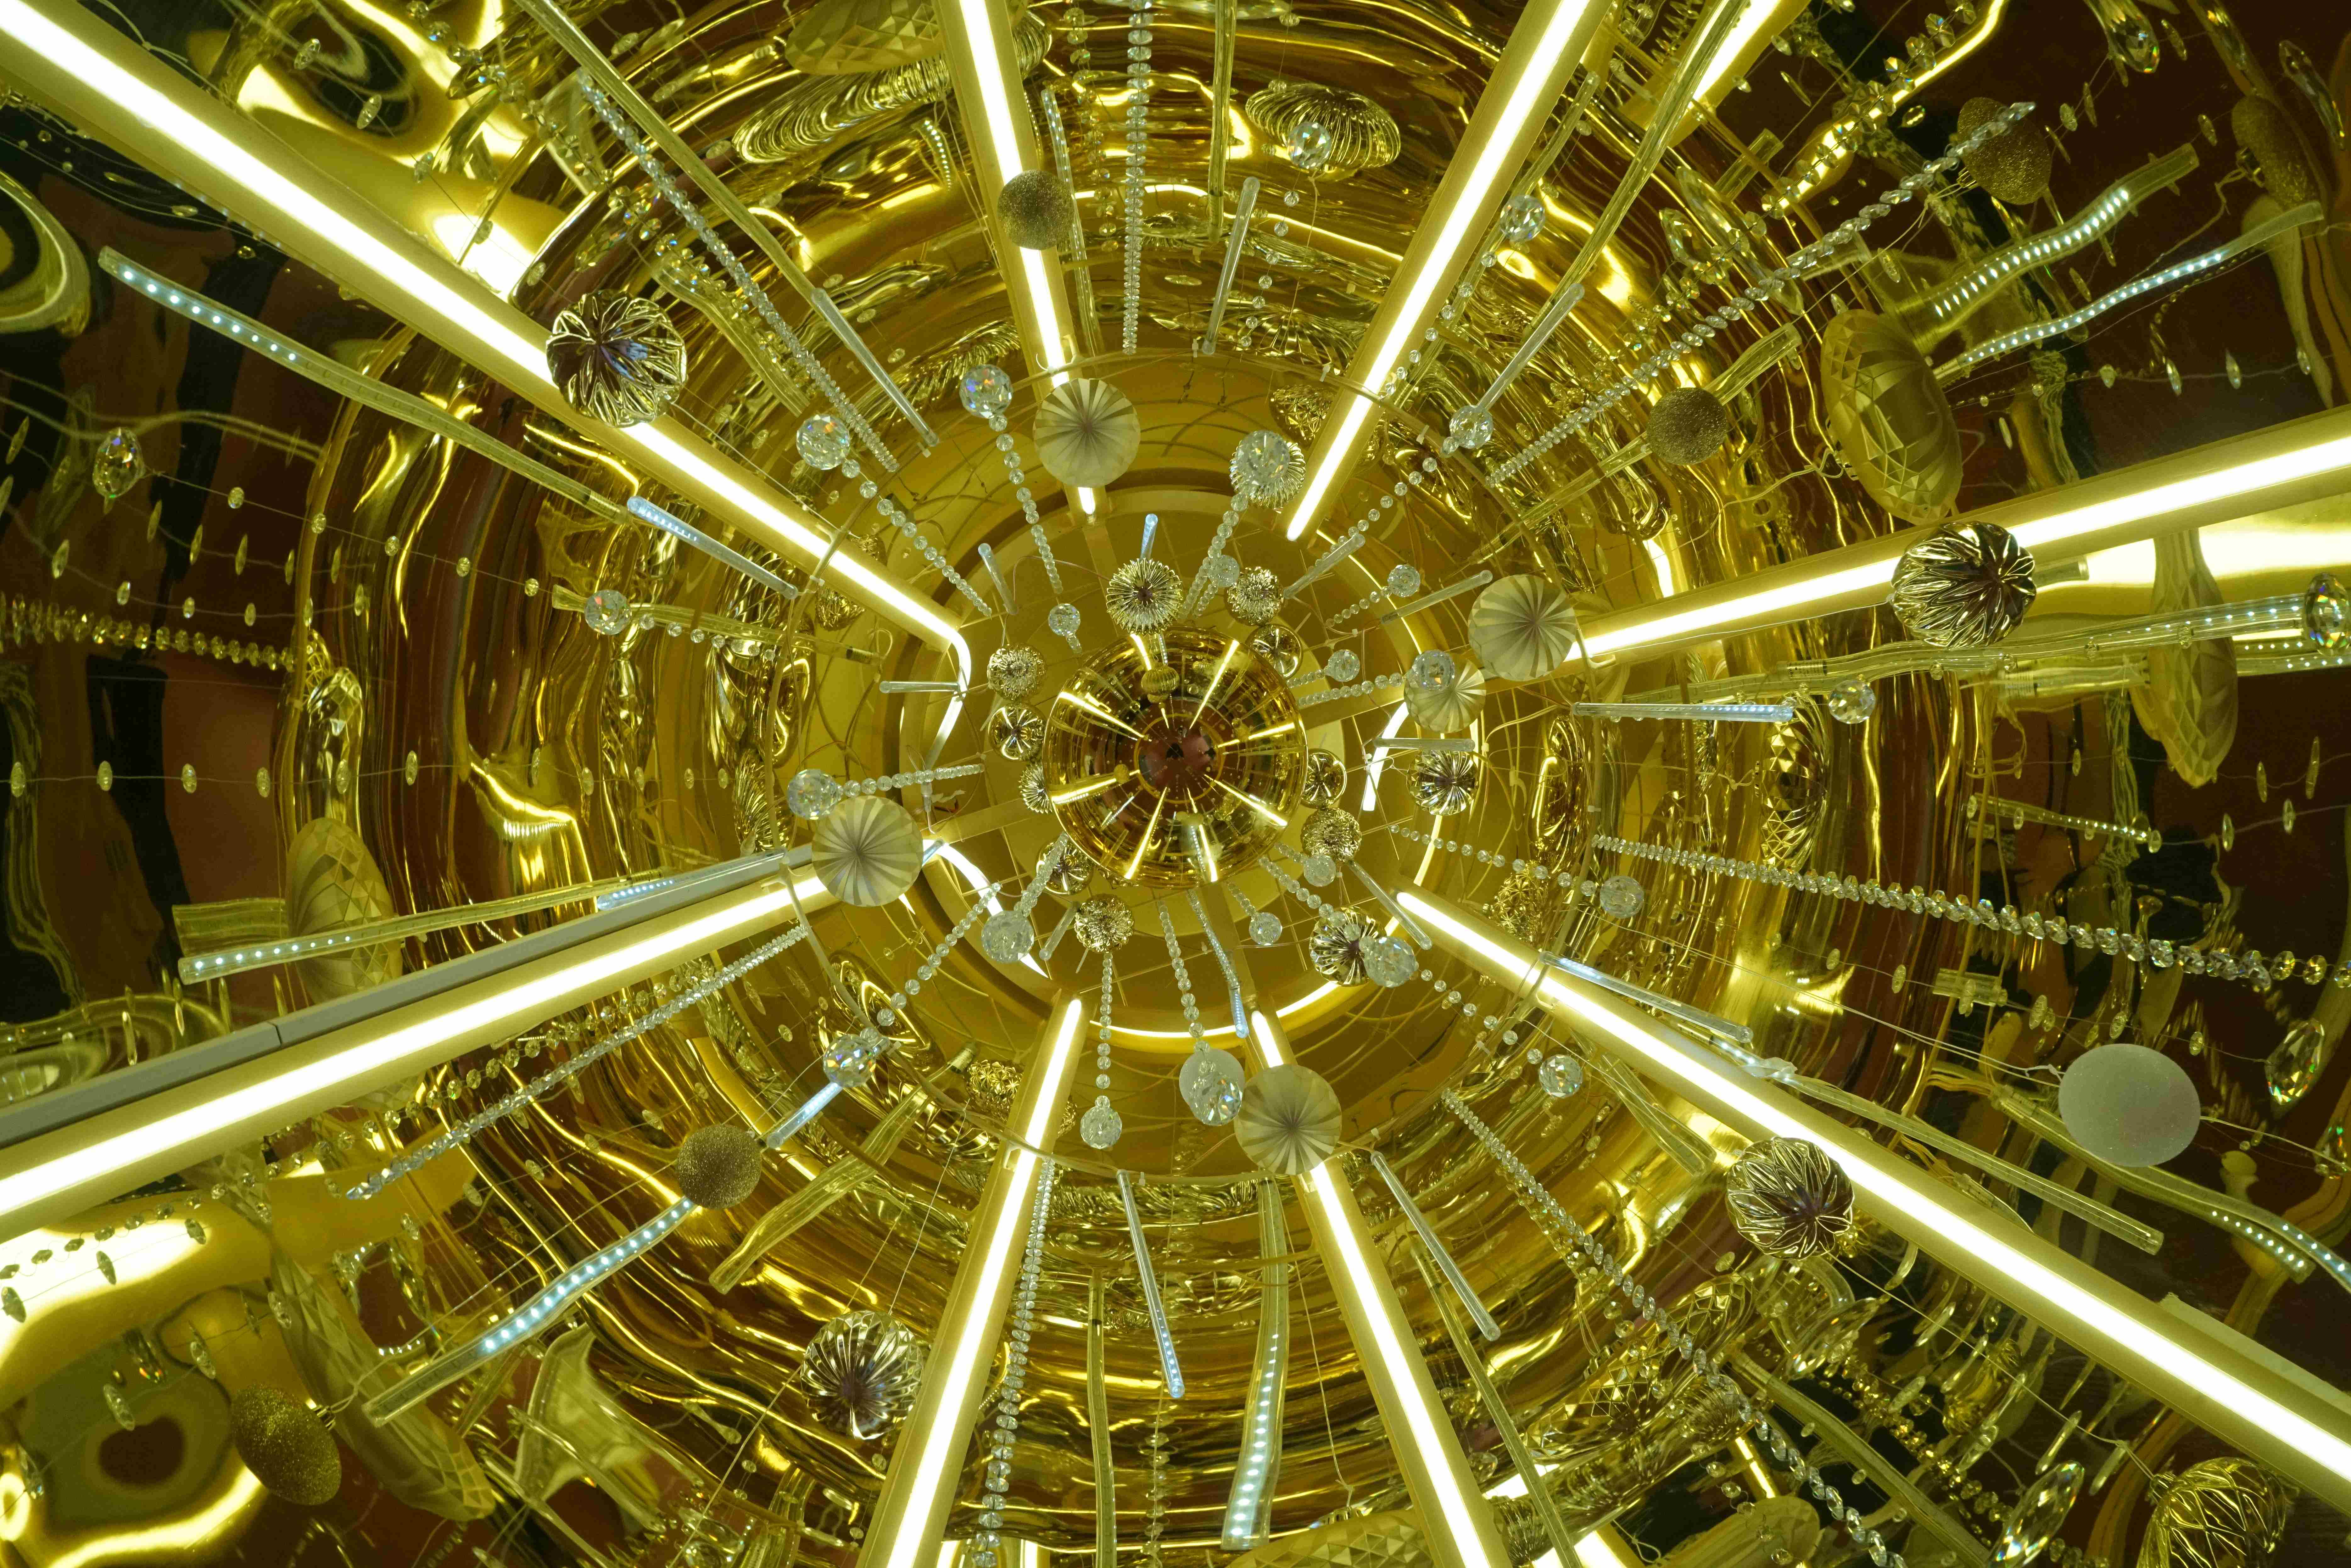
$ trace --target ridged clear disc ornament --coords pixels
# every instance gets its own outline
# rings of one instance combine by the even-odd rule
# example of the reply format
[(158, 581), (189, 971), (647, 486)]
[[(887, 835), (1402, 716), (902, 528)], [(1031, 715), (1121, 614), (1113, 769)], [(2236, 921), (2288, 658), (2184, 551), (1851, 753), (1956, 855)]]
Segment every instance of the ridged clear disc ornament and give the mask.
[(1140, 420), (1130, 400), (1109, 382), (1076, 377), (1047, 393), (1034, 422), (1034, 440), (1040, 463), (1052, 476), (1065, 485), (1084, 488), (1102, 488), (1117, 480), (1133, 462), (1140, 444)]
[(1035, 939), (1034, 923), (1016, 910), (1006, 910), (991, 916), (982, 925), (979, 940), (983, 951), (998, 963), (1008, 964), (1016, 963), (1032, 949)]
[(1468, 729), (1475, 721), (1485, 699), (1486, 673), (1476, 664), (1460, 664), (1446, 654), (1441, 664), (1430, 666), (1444, 673), (1422, 682), (1408, 679), (1405, 692), (1405, 707), (1416, 725), (1436, 735), (1454, 734)]
[(1366, 979), (1384, 988), (1394, 988), (1411, 981), (1418, 967), (1417, 956), (1409, 943), (1399, 937), (1374, 934), (1362, 944), (1362, 961)]
[(912, 885), (922, 865), (922, 834), (910, 814), (898, 803), (873, 796), (859, 796), (837, 806), (819, 821), (811, 837), (811, 862), (822, 884), (841, 902), (861, 907), (879, 907), (903, 895)]
[(853, 437), (847, 423), (831, 413), (818, 413), (805, 421), (796, 434), (796, 445), (802, 458), (813, 468), (826, 472), (839, 468), (850, 455)]
[(1612, 920), (1621, 922), (1632, 920), (1639, 915), (1646, 904), (1646, 892), (1638, 881), (1627, 874), (1616, 873), (1599, 883), (1595, 899), (1603, 914)]
[(1578, 621), (1567, 596), (1548, 580), (1531, 573), (1502, 578), (1479, 592), (1466, 622), (1468, 639), (1481, 665), (1508, 681), (1531, 681), (1548, 674), (1563, 664), (1574, 648)]
[(1343, 1108), (1336, 1093), (1322, 1076), (1301, 1065), (1288, 1064), (1267, 1069), (1249, 1082), (1240, 1113), (1235, 1120), (1237, 1139), (1244, 1151), (1260, 1168), (1283, 1176), (1303, 1175), (1334, 1153), (1343, 1125)]
[(1538, 1082), (1544, 1093), (1552, 1098), (1566, 1098), (1577, 1092), (1583, 1085), (1584, 1078), (1583, 1069), (1576, 1059), (1564, 1053), (1554, 1053), (1542, 1061), (1538, 1070)]
[(985, 363), (967, 371), (958, 383), (958, 398), (967, 411), (984, 419), (1002, 414), (1009, 407), (1014, 396), (1014, 384), (1009, 375), (998, 366)]
[(1211, 1126), (1223, 1126), (1233, 1121), (1242, 1103), (1246, 1078), (1239, 1061), (1228, 1051), (1215, 1048), (1196, 1049), (1179, 1070), (1179, 1092), (1197, 1121)]
[(1098, 1150), (1107, 1149), (1114, 1145), (1123, 1133), (1123, 1120), (1113, 1106), (1106, 1100), (1098, 1100), (1080, 1117), (1079, 1129), (1081, 1138), (1089, 1147)]
[(1304, 455), (1296, 444), (1274, 431), (1259, 430), (1243, 436), (1236, 446), (1228, 469), (1236, 498), (1247, 506), (1276, 507), (1292, 498), (1303, 486), (1305, 476)]

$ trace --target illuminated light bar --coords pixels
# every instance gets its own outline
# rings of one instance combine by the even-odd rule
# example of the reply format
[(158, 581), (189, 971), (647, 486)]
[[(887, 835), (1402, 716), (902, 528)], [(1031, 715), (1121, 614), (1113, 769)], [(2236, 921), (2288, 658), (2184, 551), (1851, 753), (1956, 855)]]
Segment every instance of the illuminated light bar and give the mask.
[(963, 1459), (987, 1393), (987, 1385), (1026, 1240), (1029, 1207), (1043, 1161), (1052, 1151), (1086, 1010), (1081, 996), (1067, 996), (1055, 1002), (1007, 1121), (1003, 1153), (972, 1215), (968, 1244), (948, 1294), (923, 1377), (897, 1437), (857, 1562), (861, 1568), (932, 1568), (956, 1494)]
[(1264, 1540), (1270, 1525), (1272, 1478), (1279, 1472), (1290, 1335), (1289, 1263), (1270, 1260), (1286, 1257), (1291, 1249), (1280, 1185), (1267, 1180), (1258, 1184), (1261, 1260), (1260, 1312), (1253, 1375), (1243, 1412), (1240, 1440), (1221, 1532), (1221, 1542), (1226, 1551), (1244, 1551)]
[[(1423, 1516), (1426, 1545), (1437, 1568), (1510, 1568), (1512, 1559), (1478, 1486), (1383, 1260), (1366, 1241), (1370, 1233), (1350, 1188), (1327, 1160), (1297, 1178), (1315, 1244), (1384, 1421), (1408, 1492)], [(1252, 1034), (1265, 1066), (1283, 1065), (1293, 1060), (1290, 1043), (1277, 1019), (1261, 1009), (1251, 1012)]]
[(1165, 1390), (1170, 1399), (1181, 1399), (1185, 1393), (1185, 1380), (1165, 1310), (1143, 1223), (1134, 1198), (1132, 1172), (1122, 1169), (1117, 1172), (1117, 1184), (1144, 1297), (1162, 1368)]
[(1469, 1283), (1409, 1192), (1381, 1153), (1374, 1151), (1370, 1160), (1444, 1278), (1472, 1319), (1480, 1335), (1489, 1343), (1499, 1338), (1500, 1328)]
[[(1989, 507), (1956, 521), (1987, 521), (2009, 529), (2043, 569), (2106, 549), (2351, 490), (2351, 408), (2338, 408)], [(1931, 526), (1908, 529), (1599, 618), (1584, 628), (1591, 658), (1626, 658), (1882, 602), (1901, 554), (1933, 530)]]
[(643, 496), (632, 496), (627, 503), (627, 511), (663, 532), (716, 559), (788, 600), (797, 598), (799, 591), (771, 571), (713, 538)]
[(1793, 717), (1794, 706), (1784, 703), (1575, 702), (1569, 705), (1571, 713), (1578, 716), (1620, 719), (1677, 719), (1705, 722), (1783, 723)]
[(1215, 352), (1228, 298), (1246, 247), (1247, 235), (1261, 183), (1256, 176), (1245, 178), (1234, 212), (1219, 277), (1209, 308), (1203, 335), (1196, 346), (1196, 351), (1203, 354)]
[(1596, 987), (1578, 984), (1494, 926), (1422, 889), (1402, 894), (1449, 949), (1495, 981), (1513, 987), (1532, 981), (1541, 1003), (1583, 1027), (1583, 1038), (1654, 1078), (1708, 1115), (1750, 1138), (1790, 1135), (1815, 1143), (1834, 1156), (1855, 1189), (1859, 1206), (1897, 1233), (2079, 1350), (2248, 1455), (2320, 1493), (2337, 1508), (2351, 1506), (2351, 1416), (2215, 1340), (2182, 1341), (2165, 1326), (2160, 1308), (2042, 1239), (1989, 1215), (1971, 1198), (1771, 1084), (1740, 1072)]
[(1384, 887), (1350, 858), (1343, 863), (1400, 925), (1415, 946), (1425, 951), (1432, 946), (1433, 943), (1427, 933), (1402, 909)]
[[(30, 0), (0, 0), (0, 70), (19, 90), (167, 177), (387, 313), (778, 553), (814, 566), (833, 538), (831, 526), (684, 426), (678, 417), (622, 429), (572, 410), (549, 376), (545, 353), (548, 331), (279, 141), (173, 72), (129, 38), (79, 6), (46, 6)], [(968, 666), (970, 654), (957, 622), (872, 562), (844, 555), (831, 564), (841, 591)]]
[(470, 925), (487, 924), (572, 903), (589, 903), (598, 910), (606, 907), (604, 898), (623, 889), (617, 882), (598, 883), (371, 920), (304, 936), (294, 936), (199, 954), (182, 956), (176, 967), (183, 984), (199, 984), (335, 952), (406, 941), (407, 937)]
[[(1351, 389), (1323, 424), (1309, 455), (1307, 479), (1284, 531), (1294, 541), (1306, 531), (1353, 465), (1374, 408), (1374, 399), (1428, 324), (1432, 314), (1485, 230), (1609, 7), (1605, 0), (1537, 0), (1520, 14), (1445, 172), (1343, 378)], [(985, 0), (958, 0), (968, 7)]]
[(1476, 752), (1482, 744), (1476, 738), (1468, 737), (1384, 736), (1373, 740), (1370, 749), (1374, 751), (1404, 750), (1422, 752)]

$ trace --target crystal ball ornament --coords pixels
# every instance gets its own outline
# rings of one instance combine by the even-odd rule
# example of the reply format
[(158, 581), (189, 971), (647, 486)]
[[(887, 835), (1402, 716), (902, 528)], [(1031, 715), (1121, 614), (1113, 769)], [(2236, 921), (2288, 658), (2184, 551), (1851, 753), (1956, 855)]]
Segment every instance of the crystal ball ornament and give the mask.
[(1351, 649), (1340, 649), (1332, 653), (1324, 664), (1324, 674), (1332, 683), (1344, 684), (1353, 681), (1361, 672), (1361, 656)]
[(1576, 1059), (1564, 1053), (1555, 1053), (1543, 1060), (1538, 1070), (1538, 1082), (1543, 1092), (1551, 1098), (1561, 1099), (1572, 1096), (1582, 1088), (1584, 1078), (1583, 1069)]
[(988, 682), (999, 697), (1008, 702), (1019, 702), (1036, 690), (1042, 674), (1045, 660), (1034, 650), (1024, 646), (1008, 645), (996, 650), (989, 655), (987, 669)]
[(1281, 152), (1294, 167), (1310, 173), (1316, 172), (1327, 167), (1331, 160), (1334, 140), (1330, 130), (1318, 120), (1308, 119), (1298, 121)]
[(1073, 604), (1059, 603), (1052, 607), (1046, 617), (1049, 630), (1058, 636), (1067, 639), (1075, 638), (1081, 622), (1081, 613)]
[(1470, 404), (1456, 411), (1448, 420), (1448, 432), (1456, 447), (1468, 451), (1480, 450), (1490, 443), (1495, 431), (1490, 411), (1481, 404)]
[(810, 821), (822, 818), (839, 803), (844, 793), (842, 786), (828, 773), (817, 768), (805, 768), (795, 774), (786, 787), (786, 804), (795, 816)]
[(684, 384), (686, 370), (686, 344), (664, 311), (653, 301), (622, 290), (594, 290), (553, 319), (544, 352), (550, 378), (574, 410), (618, 428), (654, 421), (666, 413)]
[(1540, 235), (1543, 230), (1545, 222), (1544, 209), (1540, 199), (1531, 193), (1513, 195), (1501, 205), (1499, 226), (1502, 238), (1514, 245), (1525, 245)]
[(1305, 477), (1305, 458), (1299, 446), (1276, 432), (1261, 430), (1244, 435), (1236, 445), (1228, 469), (1235, 497), (1248, 507), (1275, 507), (1289, 501), (1301, 489)]
[(1216, 1048), (1196, 1048), (1178, 1072), (1179, 1092), (1196, 1120), (1207, 1125), (1222, 1126), (1231, 1123), (1239, 1111), (1245, 1089), (1245, 1075), (1239, 1061), (1228, 1052)]
[(1390, 569), (1384, 580), (1385, 590), (1391, 596), (1403, 597), (1415, 593), (1422, 587), (1423, 578), (1418, 570), (1407, 564), (1401, 563)]
[(1417, 969), (1417, 957), (1410, 945), (1400, 937), (1374, 934), (1362, 943), (1361, 958), (1365, 978), (1384, 988), (1395, 988), (1409, 982)]
[(1001, 964), (1014, 964), (1028, 955), (1034, 946), (1035, 933), (1032, 921), (1016, 910), (1006, 910), (989, 917), (981, 927), (979, 944), (988, 956)]
[(1010, 407), (1014, 393), (1012, 378), (1002, 368), (990, 364), (983, 364), (966, 371), (958, 385), (959, 399), (967, 412), (984, 419), (1000, 416)]
[(844, 1090), (860, 1089), (870, 1082), (874, 1067), (886, 1052), (890, 1042), (877, 1030), (868, 1027), (836, 1038), (822, 1053), (821, 1067), (829, 1082)]
[(105, 502), (110, 505), (135, 486), (147, 472), (140, 442), (134, 431), (118, 425), (100, 438), (91, 457), (90, 482)]
[(1774, 1258), (1795, 1260), (1826, 1253), (1853, 1224), (1854, 1190), (1843, 1169), (1818, 1145), (1797, 1137), (1771, 1137), (1749, 1145), (1726, 1176), (1726, 1201), (1735, 1226), (1760, 1250)]
[(1317, 852), (1307, 853), (1301, 862), (1301, 875), (1310, 886), (1322, 887), (1330, 885), (1338, 876), (1337, 863), (1330, 855)]
[(626, 597), (616, 590), (607, 588), (595, 591), (583, 598), (580, 612), (582, 618), (592, 630), (603, 635), (616, 635), (628, 628), (632, 620), (632, 608)]
[(2016, 628), (2037, 596), (2034, 559), (2005, 528), (1983, 521), (1940, 528), (1905, 551), (1893, 574), (1888, 602), (1909, 636), (1939, 648), (1985, 647), (2001, 641)]
[(1866, 684), (1857, 681), (1846, 681), (1834, 687), (1826, 696), (1826, 706), (1832, 716), (1839, 722), (1847, 725), (1858, 725), (1865, 722), (1876, 707), (1876, 698), (1873, 689)]
[(1639, 882), (1629, 875), (1619, 873), (1606, 879), (1599, 884), (1595, 900), (1603, 914), (1612, 920), (1622, 923), (1637, 917), (1646, 905), (1646, 893)]
[(1098, 1099), (1080, 1118), (1079, 1130), (1081, 1138), (1090, 1148), (1105, 1151), (1116, 1144), (1123, 1133), (1123, 1120), (1113, 1106), (1105, 1099)]
[(1259, 946), (1272, 946), (1281, 939), (1284, 928), (1279, 916), (1267, 910), (1259, 910), (1249, 918), (1248, 929), (1251, 941)]
[(818, 413), (801, 423), (796, 436), (796, 444), (801, 458), (816, 470), (828, 471), (838, 469), (850, 455), (853, 434), (845, 422), (831, 413)]
[(1055, 175), (1039, 169), (1018, 173), (1002, 187), (997, 202), (998, 214), (1008, 237), (1022, 249), (1054, 250), (1066, 241), (1071, 223), (1072, 204), (1070, 191)]
[(2339, 652), (2351, 645), (2351, 592), (2334, 573), (2321, 572), (2314, 576), (2304, 595), (2302, 605), (2302, 626), (2304, 642), (2325, 652)]

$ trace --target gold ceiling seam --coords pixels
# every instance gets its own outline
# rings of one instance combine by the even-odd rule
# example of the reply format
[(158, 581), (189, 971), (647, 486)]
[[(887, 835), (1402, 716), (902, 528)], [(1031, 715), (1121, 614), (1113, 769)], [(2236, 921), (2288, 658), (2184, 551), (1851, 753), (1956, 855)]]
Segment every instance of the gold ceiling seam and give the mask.
[[(1436, 1568), (1510, 1568), (1512, 1559), (1489, 1505), (1478, 1484), (1384, 1262), (1343, 1172), (1333, 1161), (1323, 1161), (1294, 1180), (1316, 1247), (1384, 1424), (1405, 1486), (1423, 1520), (1426, 1546)], [(1290, 1064), (1297, 1057), (1278, 1019), (1263, 1009), (1251, 1009), (1252, 1037), (1264, 1069)]]
[[(0, 1117), (0, 1139), (12, 1125), (42, 1128), (0, 1151), (0, 1239), (63, 1218), (145, 1183), (412, 1077), (483, 1045), (502, 1042), (553, 1016), (830, 904), (831, 895), (812, 873), (789, 883), (762, 866), (745, 882), (687, 881), (680, 888), (434, 966), (352, 997), (299, 1011), (220, 1041), (123, 1069)], [(90, 1113), (59, 1122), (85, 1103)]]
[(1510, 190), (1512, 178), (1535, 147), (1546, 120), (1582, 61), (1588, 41), (1609, 7), (1605, 0), (1535, 0), (1521, 13), (1383, 298), (1334, 397), (1345, 403), (1326, 416), (1307, 459), (1308, 477), (1286, 523), (1286, 537), (1295, 541), (1312, 524), (1355, 462), (1370, 423), (1374, 399), (1423, 329)]
[[(2346, 405), (1966, 513), (1959, 523), (1989, 522), (2006, 528), (2033, 555), (2039, 571), (2107, 549), (2351, 491), (2351, 407)], [(1625, 660), (1883, 602), (1900, 556), (1939, 526), (1929, 523), (1596, 618), (1585, 625), (1586, 646), (1594, 660)]]
[[(259, 235), (460, 358), (768, 549), (808, 569), (825, 559), (834, 528), (672, 417), (627, 428), (611, 427), (575, 411), (557, 388), (546, 363), (547, 329), (260, 127), (192, 85), (78, 4), (0, 0), (0, 73), (37, 101), (244, 224)], [(956, 616), (853, 551), (831, 554), (825, 570), (837, 589), (917, 637), (969, 660)]]
[(2351, 1506), (2351, 1414), (2212, 1337), (2189, 1343), (2161, 1309), (2022, 1225), (2001, 1224), (1974, 1200), (1763, 1079), (1754, 1078), (1631, 1004), (1544, 963), (1535, 950), (1435, 894), (1415, 888), (1401, 896), (1446, 949), (1514, 992), (1531, 988), (1541, 1003), (1574, 1026), (1577, 1039), (1628, 1063), (1750, 1139), (1789, 1135), (1831, 1152), (1854, 1186), (1859, 1207), (1930, 1256), (2222, 1439), (2341, 1507)]
[(965, 1468), (1027, 1241), (1030, 1204), (1043, 1166), (1054, 1146), (1088, 1009), (1082, 993), (1060, 996), (1045, 1019), (1006, 1124), (1008, 1135), (968, 1224), (968, 1243), (946, 1297), (930, 1356), (891, 1454), (888, 1469), (868, 1521), (858, 1568), (934, 1568)]

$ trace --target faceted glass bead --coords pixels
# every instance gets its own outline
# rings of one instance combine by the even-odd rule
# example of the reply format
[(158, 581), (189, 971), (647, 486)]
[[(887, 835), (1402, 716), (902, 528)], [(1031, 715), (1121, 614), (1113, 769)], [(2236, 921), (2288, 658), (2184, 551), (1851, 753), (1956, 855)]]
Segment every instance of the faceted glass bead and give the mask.
[(860, 1088), (870, 1081), (873, 1066), (886, 1051), (889, 1043), (876, 1030), (865, 1029), (837, 1038), (823, 1054), (822, 1066), (829, 1082), (845, 1089)]
[(1384, 580), (1386, 591), (1393, 596), (1406, 596), (1417, 591), (1423, 581), (1420, 572), (1413, 566), (1399, 564), (1390, 570)]
[(147, 472), (138, 436), (127, 427), (115, 427), (100, 439), (91, 459), (90, 482), (109, 504), (134, 486)]
[(1047, 616), (1048, 628), (1056, 635), (1066, 638), (1075, 636), (1081, 622), (1080, 613), (1074, 604), (1060, 603), (1051, 608)]
[(1179, 1071), (1179, 1091), (1198, 1122), (1218, 1127), (1232, 1123), (1241, 1105), (1244, 1090), (1244, 1072), (1239, 1062), (1228, 1052), (1214, 1048), (1196, 1049)]
[(1538, 1081), (1543, 1092), (1552, 1098), (1565, 1098), (1577, 1092), (1583, 1085), (1584, 1074), (1582, 1066), (1574, 1058), (1564, 1053), (1549, 1056), (1538, 1069)]
[(1105, 1100), (1098, 1100), (1080, 1119), (1079, 1130), (1081, 1137), (1088, 1146), (1098, 1150), (1108, 1149), (1115, 1144), (1123, 1132), (1123, 1121), (1116, 1110)]
[(2304, 596), (2302, 611), (2303, 629), (2306, 642), (2327, 652), (2338, 652), (2351, 645), (2351, 625), (2346, 625), (2346, 614), (2351, 612), (2351, 591), (2333, 573), (2320, 572), (2313, 578)]
[(1329, 128), (1311, 119), (1301, 120), (1295, 127), (1284, 153), (1295, 167), (1311, 172), (1323, 168), (1328, 162), (1332, 150), (1333, 139)]
[(1462, 450), (1475, 451), (1489, 444), (1493, 434), (1493, 420), (1490, 413), (1482, 404), (1470, 404), (1456, 411), (1448, 422), (1448, 430), (1456, 444)]
[(1361, 671), (1361, 658), (1353, 650), (1341, 649), (1332, 654), (1325, 665), (1325, 674), (1331, 682), (1343, 684), (1354, 680)]
[(1008, 910), (992, 916), (982, 925), (979, 945), (990, 957), (1000, 963), (1015, 963), (1030, 951), (1035, 940), (1034, 927), (1029, 918), (1015, 910)]
[(1278, 505), (1290, 498), (1302, 486), (1305, 476), (1305, 458), (1297, 445), (1275, 431), (1260, 430), (1245, 434), (1236, 445), (1228, 469), (1236, 497), (1247, 505), (1262, 507)]
[(1252, 941), (1261, 946), (1270, 946), (1280, 941), (1283, 932), (1283, 926), (1279, 917), (1270, 911), (1260, 910), (1251, 915), (1249, 924), (1249, 933)]
[(786, 800), (789, 808), (797, 817), (811, 821), (823, 817), (838, 804), (844, 792), (841, 784), (822, 769), (807, 768), (796, 773), (787, 785)]
[(1505, 239), (1514, 245), (1523, 245), (1538, 236), (1544, 228), (1544, 210), (1539, 198), (1529, 193), (1514, 195), (1504, 203), (1499, 214), (1499, 230)]
[(1826, 705), (1833, 718), (1848, 725), (1859, 725), (1868, 718), (1877, 704), (1873, 688), (1859, 681), (1845, 681), (1832, 689), (1826, 697)]
[(852, 431), (845, 422), (831, 413), (819, 413), (806, 420), (797, 433), (796, 444), (802, 458), (813, 468), (829, 471), (838, 468), (850, 455), (852, 442)]
[(1411, 979), (1416, 968), (1416, 958), (1411, 946), (1401, 938), (1381, 936), (1368, 938), (1362, 944), (1362, 959), (1365, 975), (1374, 984), (1388, 988), (1403, 986)]
[(1646, 904), (1646, 894), (1640, 883), (1629, 875), (1619, 873), (1601, 882), (1596, 895), (1596, 901), (1603, 913), (1610, 919), (1620, 922), (1628, 921), (1637, 916)]
[(1432, 649), (1424, 652), (1415, 658), (1407, 672), (1407, 684), (1426, 690), (1440, 688), (1453, 681), (1458, 670), (1457, 664), (1450, 653), (1441, 649)]
[(1338, 873), (1336, 862), (1327, 854), (1315, 853), (1305, 856), (1301, 863), (1301, 876), (1310, 886), (1319, 887), (1329, 885)]
[(995, 365), (980, 365), (967, 371), (962, 378), (958, 390), (960, 399), (967, 411), (983, 418), (1002, 414), (1009, 406), (1013, 397), (1013, 382), (1007, 372)]
[(610, 588), (598, 590), (586, 596), (582, 602), (580, 613), (591, 629), (604, 635), (614, 635), (625, 629), (631, 622), (631, 607), (627, 599), (619, 591)]

